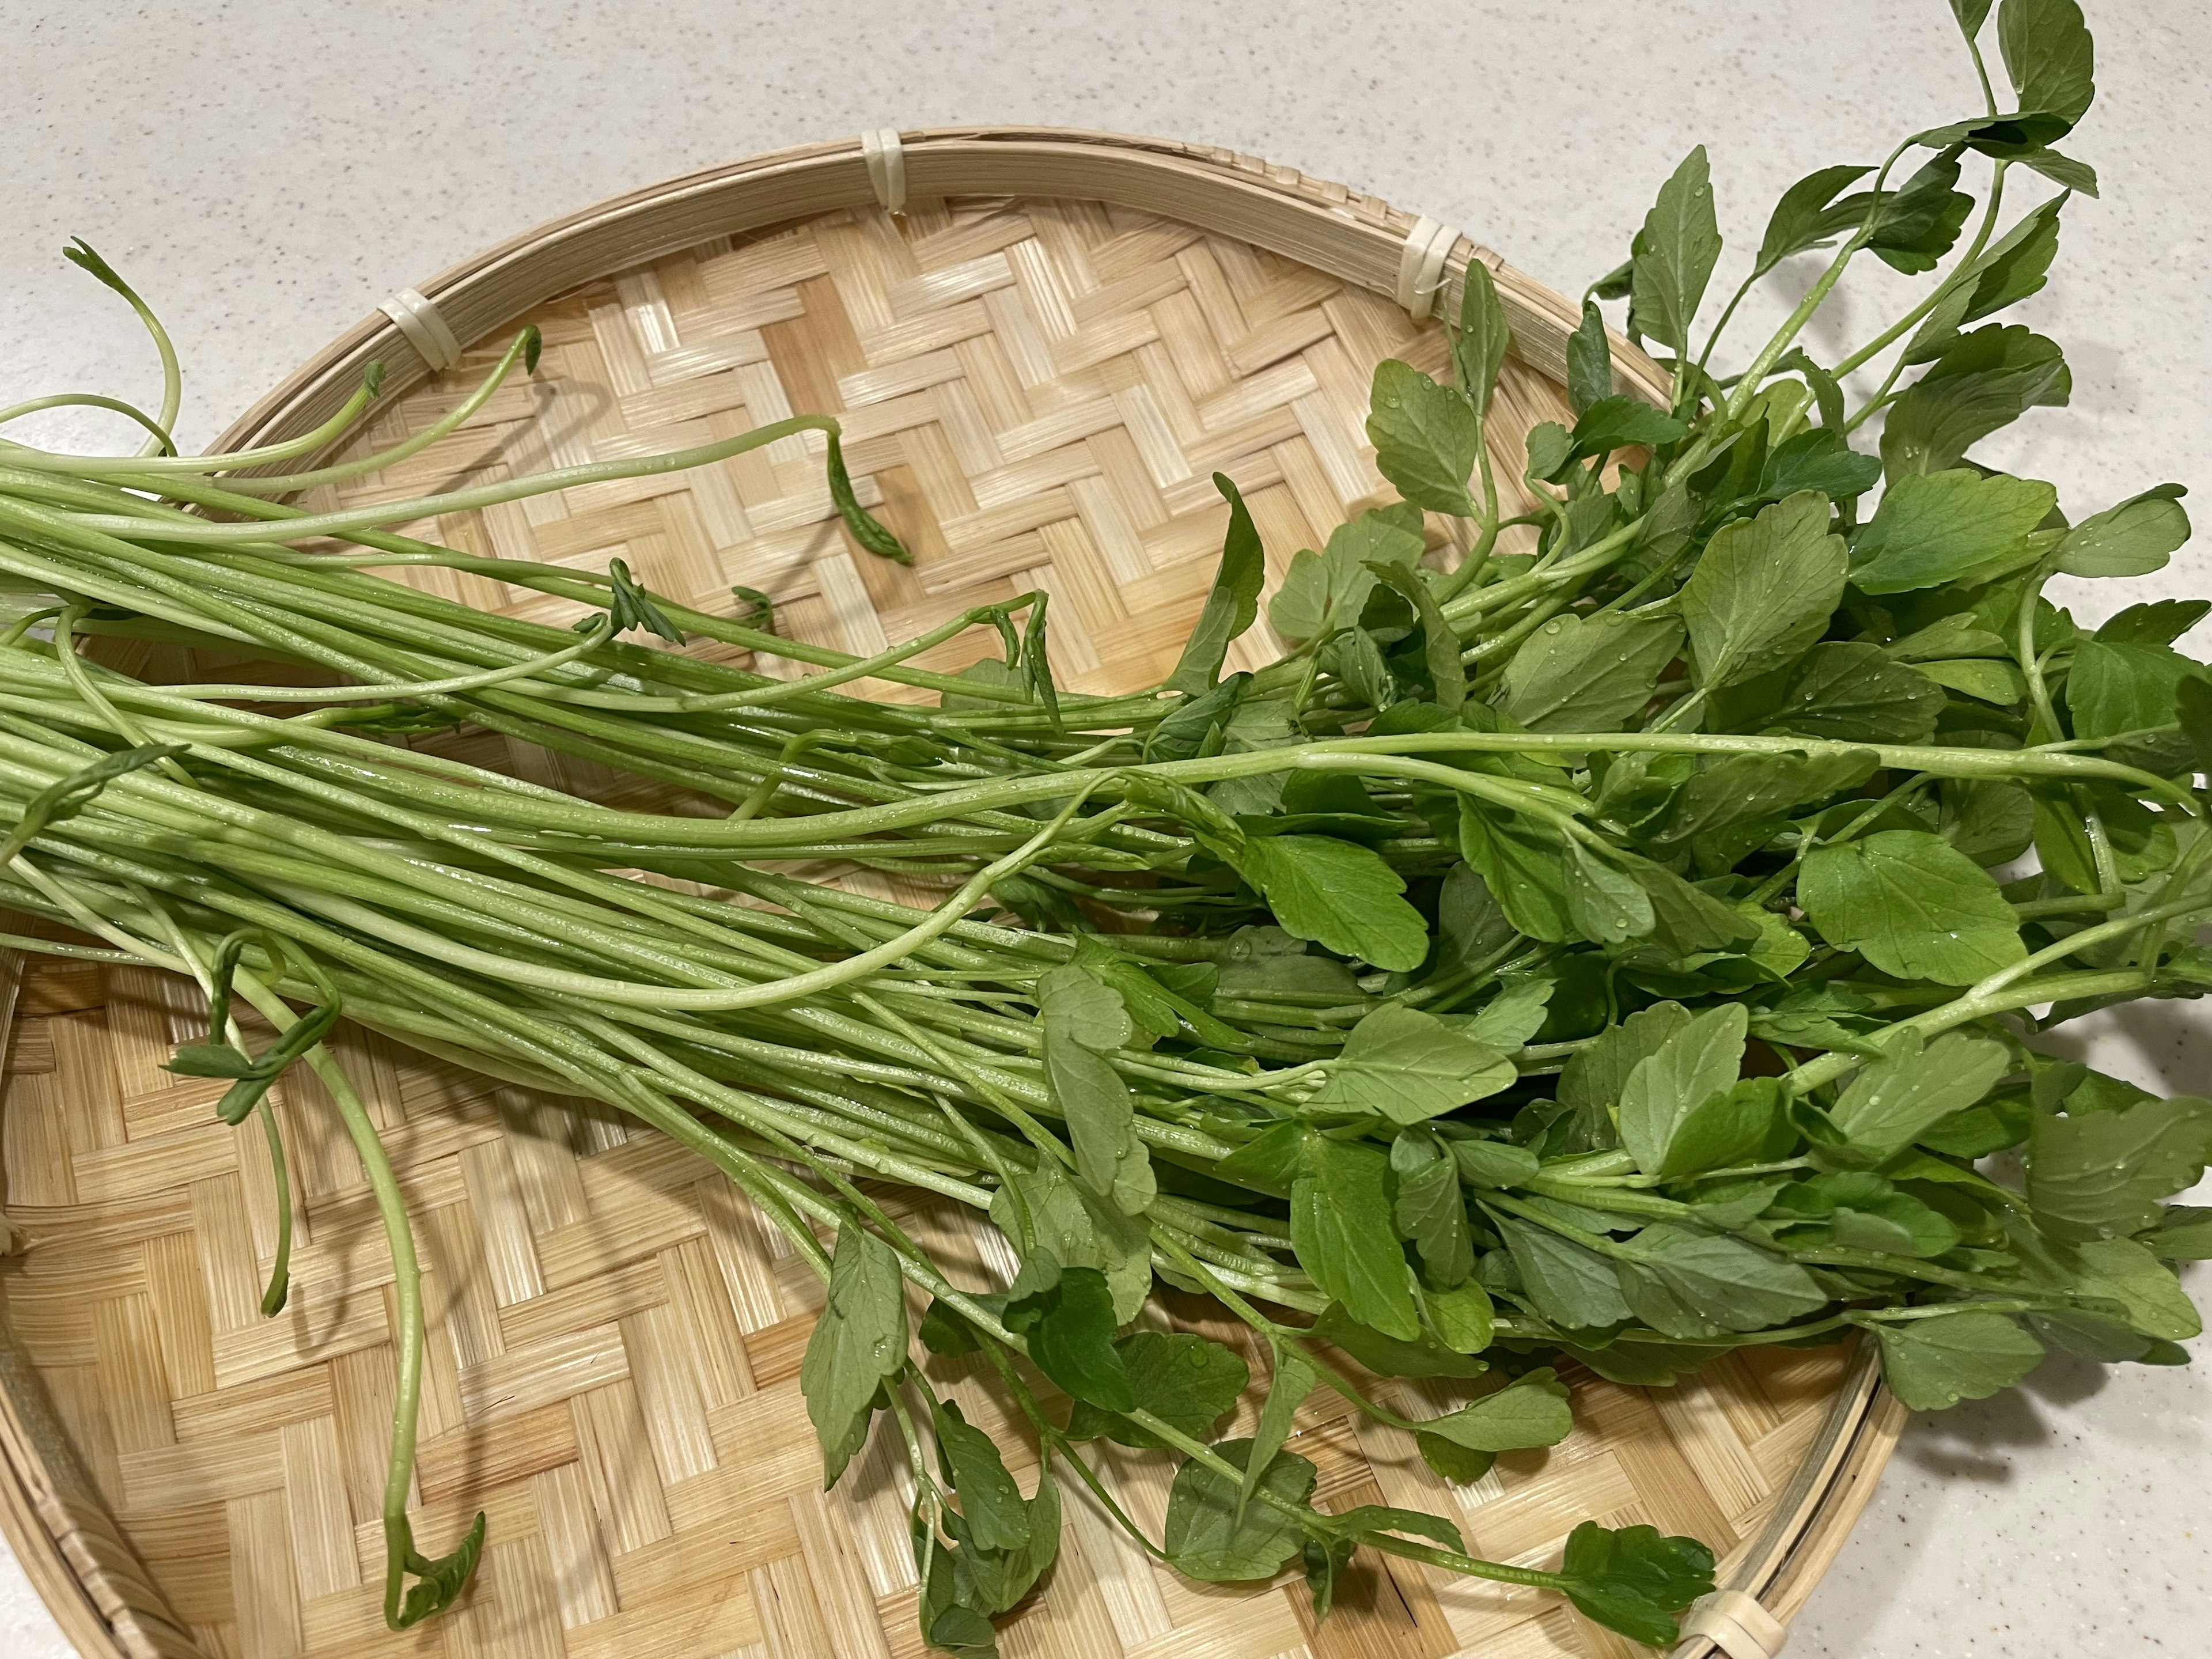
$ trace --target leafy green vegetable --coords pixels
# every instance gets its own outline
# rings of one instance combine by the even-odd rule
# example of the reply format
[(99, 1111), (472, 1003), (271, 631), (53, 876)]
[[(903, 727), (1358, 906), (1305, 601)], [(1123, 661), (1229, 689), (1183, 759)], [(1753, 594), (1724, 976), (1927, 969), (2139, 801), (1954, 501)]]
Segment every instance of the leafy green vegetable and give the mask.
[(1885, 1382), (1904, 1404), (1915, 1410), (1941, 1410), (1964, 1400), (1984, 1398), (2021, 1381), (2043, 1358), (2043, 1346), (2008, 1316), (1968, 1310), (1903, 1322), (1877, 1322), (1872, 1327), (1881, 1345)]
[(824, 1309), (816, 1322), (800, 1370), (800, 1387), (823, 1452), (826, 1488), (835, 1481), (864, 1443), (880, 1390), (907, 1363), (905, 1307), (898, 1259), (889, 1245), (857, 1224), (839, 1229)]
[(1481, 421), (1468, 399), (1403, 362), (1384, 359), (1376, 369), (1366, 434), (1376, 451), (1376, 466), (1410, 504), (1436, 511), (1472, 518), (1478, 509), (1468, 489), (1481, 441)]
[(1968, 985), (2020, 961), (2027, 954), (2014, 914), (1988, 873), (1938, 835), (1907, 830), (1884, 830), (1850, 842), (1818, 848), (1807, 858), (1800, 881), (1801, 899), (1821, 934), (1838, 948), (1857, 951), (1884, 973), (1948, 985)]
[[(1234, 1405), (1250, 1377), (1245, 1362), (1228, 1348), (1191, 1334), (1139, 1331), (1115, 1344), (1127, 1373), (1133, 1396), (1145, 1410), (1187, 1435), (1202, 1438)], [(1103, 1436), (1124, 1445), (1164, 1449), (1168, 1443), (1139, 1425), (1079, 1400), (1071, 1417), (1067, 1432), (1076, 1440)]]
[(1421, 1334), (1413, 1280), (1392, 1227), (1392, 1208), (1387, 1187), (1388, 1158), (1373, 1148), (1316, 1136), (1304, 1145), (1302, 1172), (1292, 1188), (1291, 1233), (1298, 1260), (1320, 1289), (1346, 1307), (1353, 1319), (1389, 1337), (1412, 1341)]
[[(1187, 1577), (1207, 1582), (1238, 1582), (1270, 1577), (1302, 1549), (1304, 1534), (1297, 1522), (1270, 1504), (1255, 1501), (1239, 1506), (1239, 1483), (1193, 1459), (1181, 1466), (1170, 1488), (1164, 1542), (1168, 1559)], [(1255, 1490), (1285, 1504), (1304, 1507), (1315, 1485), (1316, 1465), (1294, 1453), (1278, 1452), (1260, 1474)], [(1239, 1470), (1245, 1469), (1254, 1443), (1241, 1439), (1216, 1443), (1214, 1453)]]
[(1785, 663), (1819, 639), (1843, 592), (1848, 556), (1842, 538), (1830, 533), (1830, 507), (1826, 497), (1807, 489), (1765, 508), (1751, 520), (1734, 521), (1715, 535), (1680, 595), (1681, 610), (1701, 684), (1722, 687)]

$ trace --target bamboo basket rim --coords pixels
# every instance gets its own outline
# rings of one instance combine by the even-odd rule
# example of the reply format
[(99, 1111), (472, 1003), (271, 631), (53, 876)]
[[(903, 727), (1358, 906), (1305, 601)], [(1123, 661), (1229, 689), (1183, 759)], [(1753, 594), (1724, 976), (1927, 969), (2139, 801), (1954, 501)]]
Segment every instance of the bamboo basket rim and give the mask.
[[(1407, 240), (1425, 220), (1372, 196), (1225, 149), (1097, 131), (1031, 125), (963, 125), (899, 132), (909, 198), (1001, 195), (1099, 200), (1204, 226), (1386, 295), (1393, 292)], [(879, 203), (861, 141), (847, 139), (781, 149), (652, 184), (540, 224), (450, 266), (414, 289), (465, 347), (560, 293), (708, 240)], [(1841, 1548), (1897, 1443), (1908, 1413), (1881, 1383), (1877, 1349), (1864, 1343), (1797, 1469), (1723, 1589), (1752, 1595), (1786, 1625)], [(87, 1486), (40, 1386), (0, 1323), (0, 1530), (66, 1635), (87, 1659), (131, 1659), (113, 1622), (130, 1614), (54, 1495), (57, 1485)], [(213, 448), (235, 450), (312, 430), (353, 393), (371, 359), (385, 365), (378, 410), (418, 386), (434, 369), (389, 313), (371, 313), (282, 380), (228, 428)], [(1477, 241), (1452, 230), (1433, 305), (1437, 314), (1454, 315), (1468, 265), (1477, 258), (1490, 269), (1522, 362), (1563, 380), (1566, 338), (1580, 320), (1577, 307)], [(1665, 403), (1666, 374), (1634, 344), (1612, 335), (1616, 390)], [(0, 1040), (12, 1025), (21, 959), (0, 952)], [(1716, 1638), (1698, 1635), (1679, 1644), (1673, 1659), (1710, 1659), (1726, 1651)]]

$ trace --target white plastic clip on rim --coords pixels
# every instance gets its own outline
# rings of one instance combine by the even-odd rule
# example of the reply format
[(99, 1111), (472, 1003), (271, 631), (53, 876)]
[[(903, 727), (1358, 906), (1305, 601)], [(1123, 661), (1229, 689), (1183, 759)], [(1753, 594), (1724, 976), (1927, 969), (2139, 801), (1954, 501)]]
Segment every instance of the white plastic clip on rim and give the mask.
[(1461, 234), (1455, 228), (1425, 216), (1418, 220), (1401, 247), (1395, 295), (1396, 301), (1417, 323), (1429, 317), (1435, 307), (1436, 296), (1443, 286), (1444, 261)]
[(905, 160), (900, 134), (896, 129), (885, 128), (865, 131), (860, 137), (861, 150), (876, 198), (883, 207), (894, 215), (902, 211), (906, 201)]
[(392, 320), (433, 372), (441, 372), (458, 366), (462, 357), (461, 348), (453, 331), (431, 301), (412, 289), (402, 289), (382, 301), (379, 308)]
[(1680, 1625), (1683, 1638), (1705, 1637), (1730, 1659), (1777, 1659), (1787, 1639), (1788, 1629), (1754, 1598), (1741, 1591), (1721, 1589), (1693, 1602)]

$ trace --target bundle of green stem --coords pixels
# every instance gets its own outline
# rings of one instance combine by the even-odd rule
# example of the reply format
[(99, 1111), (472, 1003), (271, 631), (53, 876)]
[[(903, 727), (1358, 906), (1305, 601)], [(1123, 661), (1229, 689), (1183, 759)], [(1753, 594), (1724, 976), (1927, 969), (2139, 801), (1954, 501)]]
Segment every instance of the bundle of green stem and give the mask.
[[(2212, 986), (2191, 931), (2212, 909), (2212, 847), (2197, 774), (2212, 759), (2212, 676), (2172, 645), (2212, 605), (2136, 605), (2092, 634), (2041, 597), (2048, 579), (2154, 570), (2188, 534), (2172, 485), (2069, 524), (2049, 487), (1966, 462), (1967, 447), (2067, 387), (2055, 343), (1983, 319), (2041, 286), (2067, 193), (1997, 228), (2011, 168), (2094, 194), (2088, 169), (2051, 149), (2090, 101), (2088, 37), (2066, 0), (2006, 0), (1997, 26), (2018, 107), (1912, 136), (1880, 167), (1823, 168), (1784, 196), (1744, 285), (1693, 355), (1691, 328), (1721, 247), (1701, 150), (1668, 179), (1621, 270), (1593, 287), (1568, 354), (1574, 427), (1540, 426), (1527, 444), (1535, 550), (1510, 556), (1485, 429), (1507, 328), (1484, 269), (1469, 267), (1448, 386), (1401, 362), (1378, 367), (1369, 435), (1400, 495), (1294, 559), (1269, 615), (1291, 654), (1255, 675), (1221, 671), (1260, 605), (1262, 550), (1233, 485), (1222, 568), (1175, 673), (1140, 696), (1082, 698), (1053, 684), (1042, 595), (962, 615), (912, 644), (861, 659), (781, 638), (755, 595), (738, 622), (670, 603), (615, 566), (603, 577), (467, 556), (385, 527), (821, 432), (833, 499), (864, 551), (904, 556), (846, 477), (833, 420), (803, 417), (704, 448), (348, 512), (306, 514), (272, 498), (392, 465), (462, 421), (535, 346), (526, 333), (469, 401), (396, 449), (284, 474), (343, 434), (378, 388), (302, 439), (232, 455), (174, 457), (175, 358), (141, 302), (86, 249), (76, 256), (147, 314), (170, 373), (144, 452), (108, 459), (0, 447), (0, 567), (30, 599), (0, 644), (0, 900), (46, 925), (19, 946), (166, 967), (207, 988), (212, 1024), (174, 1068), (230, 1080), (222, 1115), (258, 1115), (282, 1167), (269, 1086), (301, 1058), (323, 1078), (370, 1171), (398, 1267), (400, 1382), (388, 1498), (387, 1618), (406, 1625), (460, 1593), (483, 1531), (439, 1560), (416, 1552), (406, 1517), (422, 1318), (404, 1211), (366, 1109), (319, 1041), (338, 1014), (495, 1077), (630, 1110), (726, 1171), (829, 1281), (802, 1381), (833, 1481), (885, 1410), (908, 1453), (926, 1639), (980, 1652), (1057, 1547), (1060, 1477), (1078, 1479), (1154, 1553), (1200, 1578), (1262, 1579), (1301, 1558), (1320, 1608), (1359, 1545), (1480, 1577), (1559, 1589), (1599, 1623), (1656, 1644), (1712, 1578), (1710, 1552), (1647, 1527), (1577, 1528), (1555, 1571), (1475, 1560), (1449, 1520), (1400, 1509), (1316, 1510), (1313, 1465), (1284, 1448), (1294, 1408), (1317, 1386), (1406, 1431), (1447, 1480), (1568, 1431), (1560, 1360), (1658, 1387), (1736, 1347), (1871, 1336), (1900, 1398), (1932, 1407), (2007, 1387), (2053, 1343), (2104, 1359), (2175, 1364), (2198, 1318), (2166, 1263), (2212, 1249), (2209, 1212), (2168, 1206), (2212, 1152), (2212, 1102), (2162, 1098), (2039, 1051), (2036, 1033), (2094, 1007)], [(486, 728), (689, 793), (684, 811), (617, 811), (393, 741), (447, 725)], [(1993, 165), (1966, 249), (1893, 326), (1826, 368), (1798, 340), (1854, 258), (1938, 270), (1975, 206), (1957, 185), (1969, 151)], [(902, 1279), (931, 1297), (919, 1335), (938, 1354), (982, 1352), (1036, 1435), (1045, 1474), (1030, 1497), (911, 1355)], [(975, 1206), (1007, 1235), (1020, 1275), (994, 1291), (951, 1282), (878, 1201), (884, 1182)], [(341, 685), (145, 684), (79, 648), (100, 634), (159, 637), (321, 671)], [(1238, 1353), (1190, 1334), (1120, 1335), (1158, 1279), (1219, 1299), (1273, 1370), (1253, 1437), (1210, 1442), (1249, 1376)], [(484, 614), (372, 574), (411, 563), (490, 574), (594, 607), (574, 632)], [(1799, 305), (1738, 375), (1706, 368), (1742, 294), (1790, 258), (1841, 239)], [(1162, 1539), (1128, 1521), (1082, 1450), (1097, 1437), (1182, 1455)], [(1671, 408), (1617, 395), (1600, 299), (1628, 296), (1630, 331), (1671, 354)], [(789, 873), (823, 858), (940, 882), (941, 901), (918, 910)], [(640, 631), (768, 650), (821, 671), (788, 683), (618, 639)], [(1474, 1397), (1441, 1417), (1407, 1418), (1345, 1360), (1378, 1376), (1458, 1378)], [(994, 629), (1004, 651), (953, 677), (914, 661), (971, 626)], [(1428, 568), (1431, 514), (1469, 521), (1454, 568)], [(1854, 410), (1839, 382), (1902, 341), (1884, 381)], [(228, 1012), (239, 996), (280, 1034), (258, 1057)], [(939, 693), (933, 708), (854, 696), (870, 678)], [(1850, 439), (1882, 413), (1879, 457)]]

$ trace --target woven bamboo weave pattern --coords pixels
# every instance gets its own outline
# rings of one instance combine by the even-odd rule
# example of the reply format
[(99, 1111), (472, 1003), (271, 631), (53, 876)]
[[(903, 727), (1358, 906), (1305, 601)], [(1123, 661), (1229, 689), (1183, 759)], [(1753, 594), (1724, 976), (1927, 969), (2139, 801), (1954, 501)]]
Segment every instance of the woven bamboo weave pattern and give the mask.
[[(185, 1659), (902, 1659), (920, 1654), (902, 1460), (885, 1438), (829, 1494), (796, 1377), (820, 1292), (810, 1272), (724, 1178), (669, 1142), (594, 1109), (488, 1082), (344, 1027), (338, 1050), (379, 1115), (423, 1249), (430, 1323), (416, 1532), (439, 1550), (483, 1508), (490, 1539), (476, 1584), (453, 1615), (399, 1637), (383, 1629), (378, 1504), (391, 1403), (389, 1272), (362, 1170), (312, 1079), (295, 1072), (276, 1091), (301, 1225), (289, 1307), (273, 1322), (258, 1314), (277, 1199), (257, 1129), (214, 1119), (215, 1085), (160, 1069), (206, 1018), (194, 990), (151, 972), (35, 962), (27, 970), (0, 1107), (7, 1211), (33, 1242), (0, 1275), (0, 1313), (82, 1470), (51, 1505), (115, 1606), (123, 1651)], [(598, 569), (620, 556), (652, 590), (729, 616), (732, 583), (768, 592), (786, 636), (866, 653), (980, 603), (1048, 592), (1054, 669), (1064, 688), (1125, 690), (1170, 668), (1218, 559), (1226, 514), (1210, 475), (1224, 471), (1246, 493), (1276, 578), (1291, 556), (1387, 491), (1362, 434), (1372, 364), (1394, 355), (1441, 373), (1445, 336), (1364, 289), (1200, 228), (1086, 201), (991, 198), (837, 213), (746, 240), (709, 241), (540, 307), (544, 362), (431, 450), (308, 506), (396, 499), (556, 465), (673, 449), (802, 411), (839, 413), (860, 495), (917, 553), (910, 568), (858, 552), (837, 526), (816, 452), (798, 438), (704, 471), (599, 486), (415, 527), (459, 548)], [(1386, 1502), (1454, 1516), (1478, 1554), (1548, 1565), (1577, 1521), (1644, 1522), (1747, 1548), (1822, 1431), (1849, 1353), (1752, 1349), (1674, 1390), (1647, 1394), (1575, 1374), (1577, 1432), (1551, 1453), (1510, 1454), (1478, 1484), (1446, 1486), (1401, 1436), (1314, 1400), (1291, 1444), (1319, 1465), (1324, 1507)], [(1387, 1656), (1618, 1659), (1638, 1651), (1550, 1598), (1370, 1560), (1316, 1629), (1301, 1586), (1198, 1587), (1150, 1563), (1073, 1484), (1060, 1563), (1001, 1637), (1009, 1659), (1383, 1659)], [(1012, 1275), (1005, 1241), (975, 1216), (902, 1194), (885, 1201), (939, 1261), (979, 1286)], [(1501, 477), (1516, 477), (1526, 428), (1565, 409), (1554, 382), (1509, 362), (1493, 432)], [(450, 410), (505, 337), (388, 407), (364, 442), (387, 444)], [(581, 763), (479, 736), (460, 741), (471, 758), (610, 798), (636, 789)], [(929, 1364), (1029, 1484), (1036, 1451), (963, 1363)], [(1163, 1456), (1108, 1449), (1100, 1462), (1128, 1510), (1157, 1536), (1170, 1468)], [(566, 621), (559, 601), (435, 570), (413, 578), (491, 609)], [(1146, 1315), (1237, 1342), (1194, 1298), (1166, 1296)], [(924, 663), (957, 670), (993, 647), (971, 633)], [(1401, 1382), (1380, 1393), (1417, 1416), (1446, 1398)], [(1262, 623), (1231, 664), (1255, 667), (1275, 649)]]

